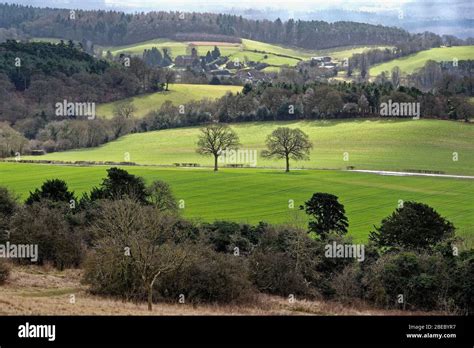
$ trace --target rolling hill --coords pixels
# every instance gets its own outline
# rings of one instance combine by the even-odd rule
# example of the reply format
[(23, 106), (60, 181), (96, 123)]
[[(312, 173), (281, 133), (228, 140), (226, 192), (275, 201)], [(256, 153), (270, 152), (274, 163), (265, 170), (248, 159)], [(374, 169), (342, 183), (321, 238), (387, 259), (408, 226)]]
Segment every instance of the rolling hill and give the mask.
[(394, 67), (398, 66), (401, 70), (403, 74), (409, 74), (422, 67), (423, 67), (428, 60), (433, 60), (438, 62), (445, 61), (452, 61), (456, 58), (460, 60), (474, 59), (474, 46), (455, 46), (453, 47), (446, 47), (434, 48), (427, 50), (418, 52), (418, 53), (401, 58), (392, 60), (388, 62), (376, 65), (370, 68), (369, 73), (371, 77), (375, 77), (385, 71), (388, 75)]
[[(390, 170), (422, 170), (441, 171), (451, 174), (474, 174), (474, 127), (469, 124), (437, 120), (412, 120), (378, 119), (374, 120), (358, 119), (350, 121), (297, 121), (233, 124), (232, 128), (239, 134), (242, 150), (255, 150), (259, 153), (264, 149), (266, 136), (279, 126), (298, 127), (308, 134), (314, 145), (310, 161), (291, 162), (293, 167), (327, 169), (344, 169), (348, 166), (353, 166), (357, 169)], [(198, 155), (195, 151), (199, 127), (173, 129), (129, 135), (97, 148), (53, 153), (38, 157), (24, 157), (28, 159), (42, 159), (68, 161), (123, 161), (126, 153), (130, 156), (130, 161), (142, 164), (172, 165), (174, 163), (198, 163), (202, 165), (212, 165), (212, 159)], [(258, 156), (257, 167), (267, 167), (284, 168), (284, 161), (264, 159)], [(453, 161), (453, 152), (458, 154), (458, 161)]]
[[(142, 117), (154, 110), (159, 109), (164, 102), (169, 101), (176, 105), (180, 105), (195, 100), (199, 100), (207, 98), (212, 99), (220, 98), (229, 92), (236, 93), (242, 91), (242, 86), (210, 85), (173, 84), (172, 84), (169, 91), (165, 92), (160, 92), (138, 96), (125, 100), (131, 100), (136, 108), (135, 117)], [(113, 116), (114, 107), (123, 100), (121, 101), (108, 103), (99, 105), (97, 109), (97, 116), (102, 117), (109, 118)]]

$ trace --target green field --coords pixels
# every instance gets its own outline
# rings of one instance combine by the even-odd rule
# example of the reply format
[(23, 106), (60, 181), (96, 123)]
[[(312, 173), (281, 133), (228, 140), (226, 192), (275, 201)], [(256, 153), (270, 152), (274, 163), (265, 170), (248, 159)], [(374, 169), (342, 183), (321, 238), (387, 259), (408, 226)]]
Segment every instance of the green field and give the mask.
[[(297, 207), (310, 197), (316, 191), (329, 192), (337, 195), (345, 206), (350, 225), (350, 233), (357, 241), (365, 241), (370, 230), (397, 207), (399, 200), (414, 200), (424, 202), (430, 205), (452, 221), (458, 229), (458, 234), (471, 243), (474, 230), (474, 199), (474, 180), (414, 177), (392, 177), (341, 171), (296, 171), (289, 174), (273, 170), (245, 169), (225, 169), (217, 173), (207, 169), (167, 169), (152, 167), (125, 167), (129, 172), (142, 176), (149, 182), (156, 179), (164, 180), (170, 184), (178, 200), (184, 200), (185, 206), (183, 213), (185, 217), (206, 221), (225, 219), (241, 222), (256, 223), (263, 220), (273, 223), (283, 223), (301, 220), (301, 212), (297, 212)], [(9, 187), (23, 198), (27, 197), (28, 192), (41, 185), (44, 180), (54, 178), (61, 178), (67, 181), (70, 187), (78, 193), (88, 191), (93, 185), (98, 185), (106, 174), (106, 167), (99, 166), (89, 167), (0, 163), (0, 185)], [(295, 209), (289, 209), (289, 200), (293, 200)]]
[[(436, 120), (396, 120), (392, 119), (376, 120), (359, 119), (346, 121), (303, 121), (281, 122), (247, 123), (231, 125), (238, 134), (242, 144), (241, 149), (256, 150), (259, 154), (264, 147), (266, 136), (278, 126), (298, 127), (308, 134), (314, 145), (310, 161), (292, 162), (292, 167), (327, 169), (344, 169), (348, 166), (354, 166), (358, 169), (391, 170), (424, 170), (441, 171), (451, 174), (461, 174), (474, 175), (474, 125), (457, 122)], [(38, 157), (24, 157), (28, 159), (41, 159), (71, 161), (123, 161), (126, 153), (130, 156), (130, 161), (142, 164), (151, 164), (168, 165), (187, 162), (212, 165), (212, 158), (199, 156), (195, 151), (199, 127), (164, 130), (130, 135), (96, 148), (53, 153)], [(264, 159), (258, 156), (257, 167), (284, 167), (284, 161)], [(453, 152), (457, 153), (458, 161), (453, 161)], [(347, 151), (348, 161), (344, 161), (344, 155)]]
[[(199, 100), (207, 98), (212, 99), (220, 98), (229, 92), (236, 93), (242, 90), (242, 86), (206, 85), (176, 84), (171, 84), (168, 92), (160, 92), (138, 96), (125, 100), (131, 100), (137, 109), (135, 113), (135, 117), (142, 117), (146, 115), (150, 112), (159, 109), (164, 102), (170, 101), (175, 105), (180, 105), (195, 100)], [(97, 109), (97, 116), (102, 117), (109, 118), (113, 116), (114, 108), (119, 102), (113, 102), (99, 105)]]
[(459, 61), (461, 60), (474, 59), (474, 46), (456, 46), (454, 47), (448, 47), (434, 48), (416, 53), (412, 55), (373, 66), (369, 71), (370, 77), (375, 77), (383, 72), (390, 73), (395, 66), (398, 66), (404, 74), (409, 74), (422, 67), (423, 67), (428, 60), (433, 60), (438, 62), (445, 61), (453, 61), (456, 57)]

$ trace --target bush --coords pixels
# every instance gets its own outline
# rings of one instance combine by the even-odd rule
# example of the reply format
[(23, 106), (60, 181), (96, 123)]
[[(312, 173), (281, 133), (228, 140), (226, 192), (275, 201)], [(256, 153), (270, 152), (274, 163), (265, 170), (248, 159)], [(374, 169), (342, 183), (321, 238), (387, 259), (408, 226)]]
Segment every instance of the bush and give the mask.
[(0, 285), (3, 285), (6, 281), (8, 278), (10, 274), (10, 267), (6, 262), (2, 261), (0, 261)]
[(318, 264), (324, 251), (319, 247), (318, 242), (311, 239), (305, 231), (296, 229), (291, 227), (278, 227), (262, 226), (263, 230), (258, 245), (250, 257), (250, 275), (252, 281), (260, 291), (286, 296), (290, 294), (306, 295), (310, 297), (315, 296), (319, 290), (321, 283), (321, 273), (317, 270)]
[(251, 284), (249, 280), (247, 267), (244, 258), (228, 254), (223, 254), (215, 252), (207, 248), (200, 247), (191, 247), (193, 250), (191, 260), (176, 272), (169, 274), (162, 278), (157, 286), (157, 294), (162, 298), (177, 301), (182, 294), (186, 302), (195, 303), (227, 303), (244, 302), (250, 300), (253, 293)]
[[(402, 252), (395, 254), (385, 254), (372, 265), (367, 268), (362, 279), (362, 284), (365, 288), (366, 298), (377, 304), (391, 308), (400, 308), (414, 310), (426, 310), (447, 309), (442, 306), (449, 306), (452, 301), (449, 299), (450, 277), (450, 270), (445, 259), (440, 254), (418, 254), (414, 252)], [(400, 295), (403, 295), (403, 301), (399, 303)]]
[(250, 279), (259, 291), (272, 294), (286, 297), (291, 294), (296, 295), (305, 295), (310, 294), (311, 290), (300, 272), (295, 271), (296, 267), (295, 262), (285, 253), (270, 253), (256, 252), (250, 258)]
[(17, 244), (37, 244), (39, 253), (38, 258), (38, 264), (43, 264), (46, 262), (52, 262), (54, 266), (60, 269), (79, 266), (84, 256), (84, 247), (82, 241), (81, 234), (70, 226), (65, 215), (69, 210), (68, 206), (58, 206), (52, 207), (49, 201), (44, 201), (40, 203), (34, 203), (30, 206), (25, 206), (18, 210), (12, 218), (10, 222), (10, 242)]

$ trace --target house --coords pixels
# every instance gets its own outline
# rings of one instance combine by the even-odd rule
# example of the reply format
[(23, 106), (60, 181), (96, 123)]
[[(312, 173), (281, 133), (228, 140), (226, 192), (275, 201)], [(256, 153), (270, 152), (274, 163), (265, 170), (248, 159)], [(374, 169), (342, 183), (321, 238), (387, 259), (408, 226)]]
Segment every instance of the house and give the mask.
[(194, 65), (199, 64), (199, 59), (197, 50), (193, 46), (191, 53), (191, 55), (178, 55), (175, 59), (175, 66), (184, 68), (189, 66), (193, 66)]
[(311, 57), (311, 61), (317, 63), (327, 63), (331, 62), (332, 58), (328, 56), (323, 56), (319, 57)]

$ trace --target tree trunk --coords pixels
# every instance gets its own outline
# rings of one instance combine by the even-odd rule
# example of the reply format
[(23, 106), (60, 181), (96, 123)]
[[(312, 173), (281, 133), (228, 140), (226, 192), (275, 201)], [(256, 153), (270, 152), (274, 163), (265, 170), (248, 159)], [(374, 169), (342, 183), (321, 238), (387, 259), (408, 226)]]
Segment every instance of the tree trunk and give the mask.
[(289, 162), (289, 157), (287, 154), (286, 159), (286, 172), (289, 172), (290, 171)]
[(215, 159), (214, 164), (214, 171), (218, 171), (218, 156), (216, 155), (214, 155)]
[(152, 311), (152, 302), (153, 288), (153, 284), (150, 284), (148, 288), (148, 311)]

